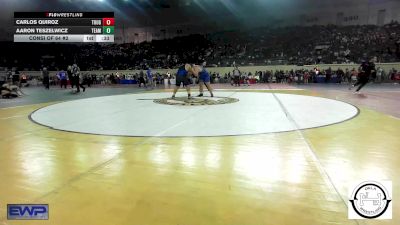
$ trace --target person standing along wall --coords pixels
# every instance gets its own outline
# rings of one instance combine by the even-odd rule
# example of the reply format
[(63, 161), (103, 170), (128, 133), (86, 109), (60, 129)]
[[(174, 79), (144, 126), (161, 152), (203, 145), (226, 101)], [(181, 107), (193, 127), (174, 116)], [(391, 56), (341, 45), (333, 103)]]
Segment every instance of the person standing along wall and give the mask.
[(49, 77), (49, 72), (46, 67), (43, 67), (42, 72), (43, 79), (43, 83), (46, 89), (49, 89), (50, 82)]
[(63, 85), (66, 90), (67, 85), (67, 76), (66, 72), (62, 70), (62, 71), (59, 72), (58, 75), (57, 75), (60, 82), (60, 86), (62, 89)]
[(67, 73), (68, 79), (70, 82), (71, 88), (75, 87), (74, 86), (74, 79), (72, 73), (72, 66), (68, 65), (67, 69)]
[(235, 67), (233, 71), (234, 85), (240, 86), (240, 77), (241, 73), (238, 68), (239, 67)]
[(81, 92), (80, 91), (80, 88), (82, 88), (84, 93), (86, 88), (82, 85), (81, 80), (80, 68), (76, 65), (78, 64), (73, 64), (72, 69), (72, 74), (74, 82), (74, 84), (77, 88), (77, 93)]
[(154, 88), (153, 83), (153, 75), (150, 67), (148, 67), (146, 72), (147, 78), (147, 85), (148, 83), (147, 87), (150, 87), (152, 89)]

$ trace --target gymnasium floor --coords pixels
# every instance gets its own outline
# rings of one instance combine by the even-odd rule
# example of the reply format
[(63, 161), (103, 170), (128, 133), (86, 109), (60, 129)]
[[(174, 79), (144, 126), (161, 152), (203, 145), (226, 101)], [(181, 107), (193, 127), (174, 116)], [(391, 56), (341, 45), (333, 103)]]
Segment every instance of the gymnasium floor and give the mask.
[[(78, 95), (56, 88), (47, 91), (40, 88), (29, 88), (24, 90), (26, 97), (10, 100), (0, 98), (0, 224), (111, 225), (211, 225), (302, 224), (306, 225), (327, 224), (400, 224), (400, 92), (399, 85), (384, 84), (366, 86), (362, 94), (354, 95), (343, 85), (310, 85), (292, 86), (281, 84), (272, 84), (236, 88), (226, 85), (216, 85), (216, 96), (235, 98), (239, 101), (227, 104), (199, 106), (159, 105), (152, 100), (169, 97), (171, 89), (148, 90), (123, 87), (94, 87)], [(367, 180), (391, 180), (393, 184), (393, 220), (347, 220), (348, 189), (351, 183)], [(6, 218), (6, 205), (15, 203), (38, 203), (49, 204), (50, 220), (13, 221)]]

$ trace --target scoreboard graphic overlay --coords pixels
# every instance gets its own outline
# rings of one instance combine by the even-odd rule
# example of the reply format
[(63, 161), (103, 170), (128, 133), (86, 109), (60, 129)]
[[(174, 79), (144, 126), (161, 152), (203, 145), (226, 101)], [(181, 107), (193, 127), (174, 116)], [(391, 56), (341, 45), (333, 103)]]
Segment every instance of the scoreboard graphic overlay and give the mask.
[(14, 12), (14, 42), (114, 42), (114, 26), (115, 28), (114, 12)]

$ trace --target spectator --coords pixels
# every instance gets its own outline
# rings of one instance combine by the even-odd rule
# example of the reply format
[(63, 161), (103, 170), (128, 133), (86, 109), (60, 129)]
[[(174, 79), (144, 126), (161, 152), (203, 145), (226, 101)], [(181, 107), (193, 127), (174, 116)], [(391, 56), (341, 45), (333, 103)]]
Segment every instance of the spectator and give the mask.
[(59, 80), (60, 84), (61, 89), (64, 85), (65, 90), (67, 86), (67, 76), (66, 72), (62, 70), (62, 71), (59, 72), (57, 76)]

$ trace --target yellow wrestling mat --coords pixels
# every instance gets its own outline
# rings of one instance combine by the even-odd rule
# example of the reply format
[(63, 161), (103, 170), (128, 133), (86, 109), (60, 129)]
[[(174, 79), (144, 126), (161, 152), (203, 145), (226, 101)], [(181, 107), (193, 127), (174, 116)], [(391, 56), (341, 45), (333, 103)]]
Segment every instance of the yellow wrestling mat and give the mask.
[[(269, 224), (273, 225), (288, 224), (304, 225), (337, 224), (400, 224), (400, 150), (400, 119), (361, 107), (356, 116), (347, 120), (317, 128), (295, 129), (291, 131), (237, 136), (201, 137), (129, 137), (86, 134), (56, 130), (32, 122), (29, 118), (32, 112), (55, 103), (47, 103), (0, 109), (0, 224), (111, 225), (252, 225)], [(349, 220), (347, 211), (349, 186), (353, 181), (391, 180), (393, 184), (393, 220)], [(27, 221), (7, 220), (7, 204), (49, 204), (49, 220), (31, 220)], [(313, 95), (309, 91), (286, 91), (290, 94)], [(167, 120), (175, 115), (162, 115)], [(138, 117), (134, 122), (147, 119)], [(241, 123), (240, 118), (234, 123)]]

